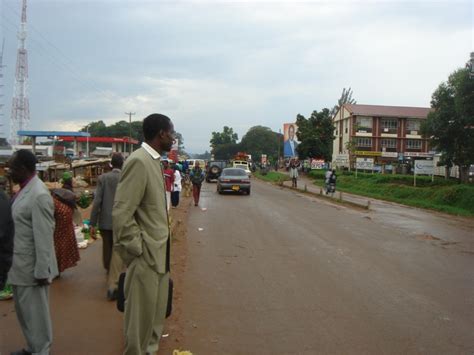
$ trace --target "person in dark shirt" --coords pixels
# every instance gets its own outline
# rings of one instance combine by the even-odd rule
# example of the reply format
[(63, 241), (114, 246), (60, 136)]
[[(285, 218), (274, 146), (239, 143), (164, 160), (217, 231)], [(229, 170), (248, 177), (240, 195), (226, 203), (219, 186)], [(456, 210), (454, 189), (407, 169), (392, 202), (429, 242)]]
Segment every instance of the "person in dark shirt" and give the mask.
[(13, 250), (13, 246), (14, 226), (11, 213), (11, 204), (9, 199), (7, 195), (4, 191), (0, 189), (0, 291), (4, 289), (6, 283), (8, 271), (9, 271), (12, 263)]

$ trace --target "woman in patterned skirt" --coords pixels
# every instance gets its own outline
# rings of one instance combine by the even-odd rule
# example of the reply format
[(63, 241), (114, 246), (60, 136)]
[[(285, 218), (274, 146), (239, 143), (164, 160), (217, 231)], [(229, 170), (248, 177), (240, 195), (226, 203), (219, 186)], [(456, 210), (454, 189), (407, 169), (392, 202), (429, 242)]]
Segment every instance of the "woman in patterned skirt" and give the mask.
[(76, 207), (75, 194), (70, 191), (63, 189), (54, 189), (52, 193), (55, 209), (55, 221), (56, 223), (54, 235), (54, 241), (56, 256), (58, 264), (58, 269), (60, 273), (69, 268), (77, 265), (77, 263), (80, 259), (77, 243), (74, 230), (73, 218), (74, 210)]

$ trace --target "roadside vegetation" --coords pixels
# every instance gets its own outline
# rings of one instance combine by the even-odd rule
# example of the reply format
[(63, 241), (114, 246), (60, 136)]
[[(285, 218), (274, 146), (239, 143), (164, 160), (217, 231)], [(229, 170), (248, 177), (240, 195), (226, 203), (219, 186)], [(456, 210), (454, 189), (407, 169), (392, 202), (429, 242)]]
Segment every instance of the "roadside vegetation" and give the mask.
[[(425, 176), (417, 176), (417, 187), (413, 187), (413, 176), (405, 175), (390, 175), (359, 173), (357, 179), (354, 172), (338, 172), (337, 189), (341, 191), (394, 202), (411, 206), (430, 209), (457, 215), (468, 216), (474, 216), (474, 185), (470, 184), (461, 184), (454, 180), (449, 180), (435, 177), (434, 182), (431, 181), (431, 177)], [(312, 171), (308, 175), (315, 180), (315, 184), (319, 186), (324, 186), (324, 171)]]
[(268, 181), (274, 183), (283, 183), (283, 181), (287, 181), (291, 179), (290, 178), (289, 175), (282, 173), (271, 171), (264, 175), (257, 171), (258, 172), (253, 173), (254, 176), (265, 181)]

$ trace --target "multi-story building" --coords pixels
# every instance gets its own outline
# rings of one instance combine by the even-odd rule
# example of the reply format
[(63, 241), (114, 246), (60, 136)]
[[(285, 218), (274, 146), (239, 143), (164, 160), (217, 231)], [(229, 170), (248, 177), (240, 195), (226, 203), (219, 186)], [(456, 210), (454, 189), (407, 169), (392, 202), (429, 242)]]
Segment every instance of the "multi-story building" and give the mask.
[(375, 165), (388, 165), (395, 161), (402, 161), (411, 160), (416, 157), (432, 157), (429, 153), (428, 140), (421, 136), (420, 130), (421, 122), (426, 119), (431, 109), (422, 107), (380, 106), (374, 105), (344, 104), (333, 117), (335, 138), (333, 145), (333, 164), (340, 167), (349, 167), (349, 162), (355, 157), (370, 157), (374, 158)]

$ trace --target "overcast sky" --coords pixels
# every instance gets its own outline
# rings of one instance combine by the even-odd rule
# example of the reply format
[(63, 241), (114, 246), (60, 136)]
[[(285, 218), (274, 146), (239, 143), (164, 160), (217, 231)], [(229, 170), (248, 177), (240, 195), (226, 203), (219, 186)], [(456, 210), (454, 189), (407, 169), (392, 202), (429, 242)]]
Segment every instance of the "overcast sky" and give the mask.
[[(30, 129), (76, 130), (92, 121), (103, 120), (108, 124), (127, 118), (124, 112), (136, 112), (133, 120), (139, 120), (154, 112), (164, 113), (174, 120), (176, 130), (182, 133), (187, 152), (198, 153), (209, 149), (210, 132), (222, 130), (223, 125), (233, 127), (240, 137), (253, 125), (265, 125), (278, 132), (284, 122), (292, 122), (298, 113), (308, 116), (312, 111), (334, 106), (344, 87), (352, 87), (357, 103), (384, 105), (429, 106), (432, 92), (451, 72), (465, 64), (474, 48), (473, 1), (277, 1), (198, 1), (28, 0), (28, 25)], [(1, 0), (0, 37), (5, 37), (3, 101), (4, 129), (8, 134), (17, 46), (16, 33), (20, 21), (21, 0)]]

